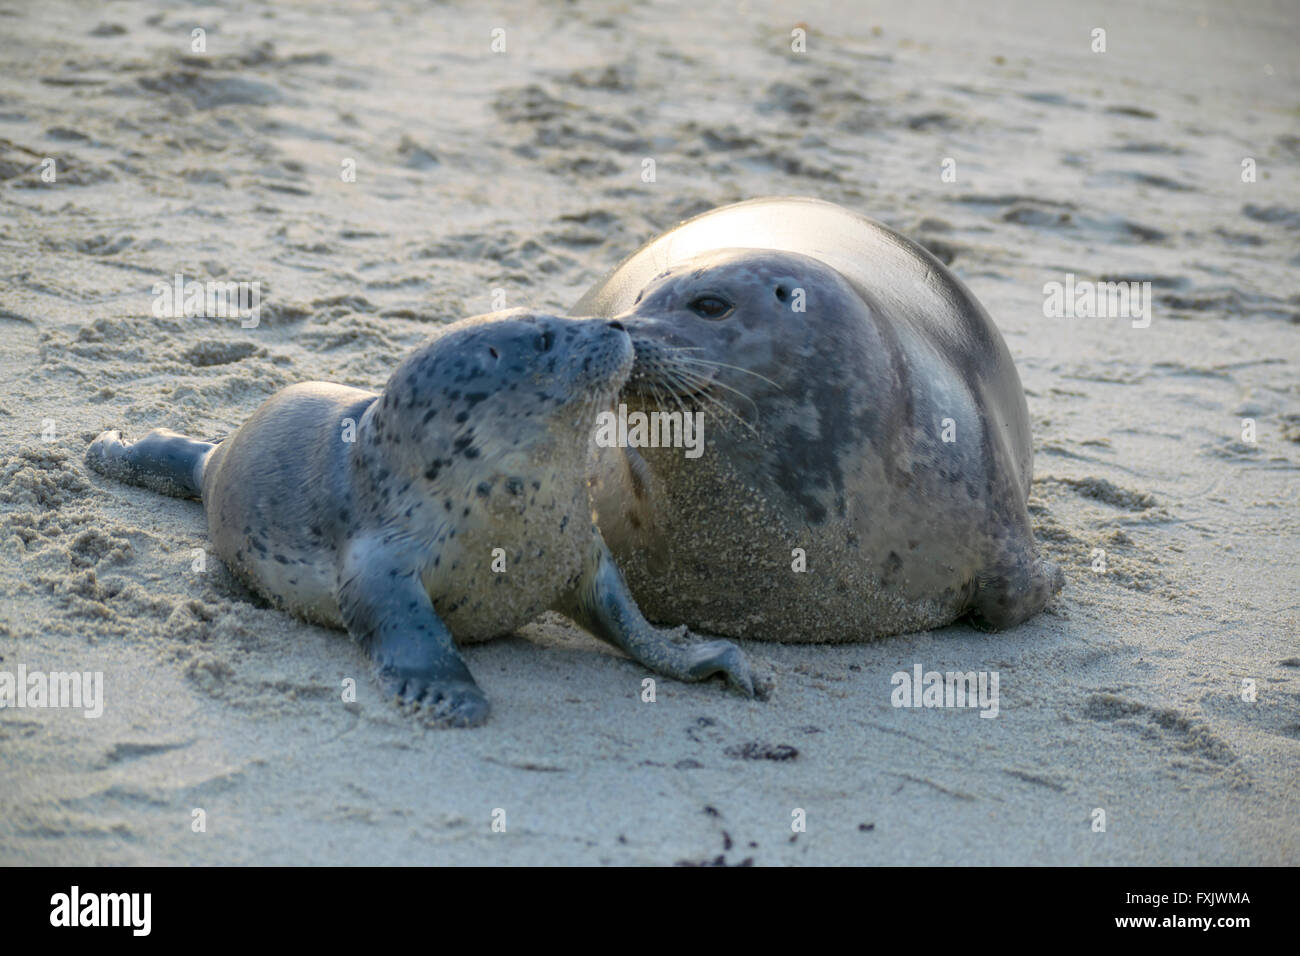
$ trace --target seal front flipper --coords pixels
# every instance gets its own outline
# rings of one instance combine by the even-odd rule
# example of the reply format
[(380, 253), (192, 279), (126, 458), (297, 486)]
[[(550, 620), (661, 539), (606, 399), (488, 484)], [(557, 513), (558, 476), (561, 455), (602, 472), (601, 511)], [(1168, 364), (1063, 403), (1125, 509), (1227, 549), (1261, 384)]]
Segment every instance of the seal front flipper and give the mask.
[(434, 723), (457, 727), (477, 726), (485, 722), (490, 711), (488, 701), (473, 679), (457, 649), (452, 634), (438, 616), (423, 585), (418, 563), (373, 541), (358, 538), (344, 552), (339, 578), (338, 602), (347, 631), (362, 644), (378, 666), (378, 676), (385, 693), (417, 707)]
[(690, 632), (684, 627), (664, 629), (654, 627), (642, 615), (603, 540), (597, 533), (575, 593), (565, 597), (555, 610), (568, 616), (595, 636), (624, 651), (633, 659), (658, 673), (687, 682), (702, 681), (715, 674), (722, 674), (730, 685), (750, 697), (766, 698), (769, 688), (767, 682), (756, 682), (743, 652), (729, 641), (715, 640), (692, 644), (676, 643)]

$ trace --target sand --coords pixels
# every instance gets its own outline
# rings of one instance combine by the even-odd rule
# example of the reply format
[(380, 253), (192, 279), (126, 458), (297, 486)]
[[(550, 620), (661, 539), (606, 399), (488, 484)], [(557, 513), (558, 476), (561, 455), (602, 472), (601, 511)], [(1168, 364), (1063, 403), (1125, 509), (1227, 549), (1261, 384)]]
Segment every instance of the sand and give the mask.
[[(181, 9), (167, 4), (0, 0), (0, 622), (0, 669), (102, 671), (104, 714), (33, 708), (0, 710), (0, 864), (739, 864), (1293, 864), (1300, 860), (1300, 510), (1300, 287), (1297, 6), (1183, 2), (944, 5), (926, 0), (850, 13), (857, 5), (560, 5), (212, 3)], [(398, 357), (445, 322), (505, 305), (563, 310), (635, 245), (686, 216), (729, 201), (783, 193), (833, 200), (909, 233), (950, 264), (1000, 324), (1027, 391), (1037, 445), (1032, 514), (1042, 550), (1067, 569), (1068, 587), (1047, 612), (1011, 632), (986, 636), (961, 625), (867, 644), (799, 647), (745, 642), (778, 681), (767, 703), (662, 679), (654, 704), (640, 701), (641, 668), (557, 618), (466, 653), (495, 710), (488, 727), (470, 732), (430, 731), (378, 698), (366, 660), (345, 635), (288, 618), (237, 587), (216, 559), (191, 569), (207, 538), (201, 506), (108, 481), (84, 468), (84, 448), (101, 429), (169, 427), (203, 437), (228, 434), (274, 389), (313, 378), (378, 389)], [(1044, 317), (1044, 285), (1067, 278), (1150, 280), (1153, 320)], [(261, 320), (156, 317), (151, 289), (174, 277), (261, 282)], [(892, 707), (892, 674), (924, 670), (998, 672), (1000, 710)], [(193, 28), (206, 29), (206, 53), (190, 52)], [(791, 52), (792, 29), (807, 30), (807, 52)], [(1107, 30), (1106, 53), (1090, 50), (1095, 26)], [(57, 181), (41, 181), (43, 158), (56, 159)], [(357, 680), (358, 701), (342, 701), (343, 679)]]

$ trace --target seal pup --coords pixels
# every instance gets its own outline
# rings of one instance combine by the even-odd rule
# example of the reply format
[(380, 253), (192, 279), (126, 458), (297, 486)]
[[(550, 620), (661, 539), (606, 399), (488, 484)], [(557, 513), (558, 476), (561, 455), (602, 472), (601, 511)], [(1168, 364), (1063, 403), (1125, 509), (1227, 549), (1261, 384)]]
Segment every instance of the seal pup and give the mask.
[(995, 325), (970, 292), (931, 254), (892, 230), (833, 204), (799, 197), (752, 200), (705, 213), (649, 242), (613, 270), (575, 305), (573, 314), (615, 317), (629, 329), (636, 348), (635, 368), (622, 398), (630, 410), (697, 407), (705, 412), (705, 452), (693, 461), (674, 448), (597, 448), (591, 470), (598, 524), (644, 611), (653, 620), (674, 620), (714, 634), (787, 642), (839, 642), (934, 628), (968, 615), (976, 626), (993, 630), (1011, 627), (1039, 611), (1064, 583), (1060, 569), (1037, 556), (1026, 504), (1033, 466), (1027, 406), (1014, 363)]
[(344, 628), (370, 652), (385, 692), (422, 707), (434, 722), (467, 727), (484, 722), (490, 707), (455, 646), (509, 633), (547, 609), (557, 610), (658, 673), (694, 682), (719, 673), (745, 694), (754, 694), (749, 667), (739, 650), (726, 640), (684, 644), (687, 629), (657, 629), (643, 619), (593, 523), (584, 470), (595, 414), (622, 386), (635, 359), (630, 339), (620, 323), (583, 321), (515, 310), (455, 322), (399, 363), (380, 394), (320, 381), (294, 385), (271, 396), (236, 433), (217, 445), (159, 429), (128, 445), (115, 430), (100, 434), (87, 451), (87, 464), (101, 473), (170, 494), (202, 498), (213, 548), (239, 577), (278, 606), (319, 623)]

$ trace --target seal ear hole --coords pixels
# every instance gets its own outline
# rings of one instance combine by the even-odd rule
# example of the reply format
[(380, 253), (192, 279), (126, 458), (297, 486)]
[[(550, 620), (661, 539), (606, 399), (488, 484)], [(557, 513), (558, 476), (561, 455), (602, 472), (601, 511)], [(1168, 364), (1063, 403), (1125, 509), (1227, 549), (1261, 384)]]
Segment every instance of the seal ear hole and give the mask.
[(775, 290), (775, 294), (779, 301), (785, 302), (790, 294), (784, 285), (778, 285)]
[(491, 355), (494, 359), (499, 360), (500, 356), (498, 351), (494, 346), (489, 346), (488, 350)]

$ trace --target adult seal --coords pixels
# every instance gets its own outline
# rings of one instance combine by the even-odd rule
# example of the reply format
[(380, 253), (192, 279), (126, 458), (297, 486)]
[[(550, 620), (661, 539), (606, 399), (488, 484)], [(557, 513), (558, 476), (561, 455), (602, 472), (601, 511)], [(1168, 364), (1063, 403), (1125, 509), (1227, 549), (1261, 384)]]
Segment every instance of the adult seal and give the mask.
[(596, 410), (608, 404), (629, 374), (634, 356), (629, 336), (617, 322), (584, 322), (515, 310), (457, 322), (410, 354), (395, 369), (380, 394), (318, 381), (296, 385), (274, 394), (229, 438), (217, 445), (158, 429), (132, 445), (107, 431), (88, 448), (87, 463), (102, 473), (176, 495), (202, 497), (213, 547), (239, 578), (281, 607), (319, 623), (346, 628), (374, 657), (383, 689), (422, 709), (436, 723), (465, 726), (483, 723), (490, 708), (455, 645), (507, 634), (549, 608), (559, 611), (653, 670), (688, 681), (719, 673), (747, 694), (754, 691), (748, 666), (736, 646), (724, 641), (688, 643), (685, 629), (655, 629), (642, 617), (592, 521), (584, 468)]
[(637, 359), (622, 399), (630, 413), (679, 410), (704, 412), (704, 452), (693, 459), (672, 447), (600, 448), (591, 466), (597, 522), (642, 608), (652, 620), (674, 620), (714, 634), (787, 642), (840, 642), (933, 628), (964, 617), (989, 631), (1013, 626), (1039, 611), (1064, 584), (1060, 569), (1037, 556), (1026, 504), (1031, 478), (1032, 446), (1026, 402), (1013, 361), (994, 323), (969, 291), (934, 256), (894, 231), (833, 204), (805, 198), (768, 198), (728, 205), (691, 219), (643, 246), (587, 293), (572, 310), (575, 315), (616, 317), (632, 335)]

